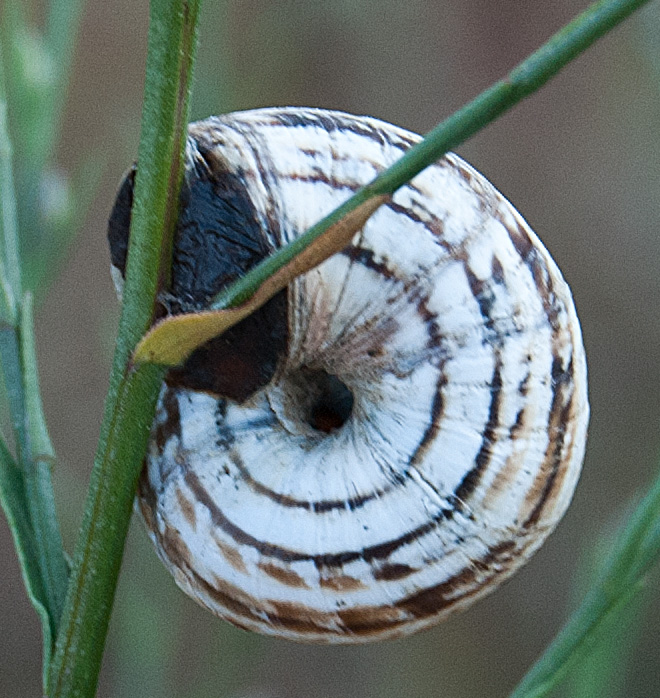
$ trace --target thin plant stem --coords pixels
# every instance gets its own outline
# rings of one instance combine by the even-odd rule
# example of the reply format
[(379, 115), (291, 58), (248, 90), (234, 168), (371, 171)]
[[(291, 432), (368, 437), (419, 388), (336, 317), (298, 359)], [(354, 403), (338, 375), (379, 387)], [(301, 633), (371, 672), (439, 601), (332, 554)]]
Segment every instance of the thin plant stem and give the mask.
[(20, 353), (24, 406), (27, 425), (27, 440), (29, 447), (29, 454), (21, 459), (23, 464), (26, 491), (49, 611), (52, 619), (53, 639), (57, 632), (67, 590), (69, 569), (64, 554), (63, 543), (56, 511), (52, 484), (51, 469), (55, 459), (55, 455), (46, 426), (39, 387), (35, 346), (32, 296), (26, 293), (21, 306)]
[(289, 262), (331, 226), (373, 196), (393, 193), (451, 149), (459, 145), (541, 87), (571, 61), (649, 0), (602, 0), (595, 3), (552, 37), (549, 41), (512, 70), (506, 78), (497, 82), (428, 133), (424, 140), (411, 148), (395, 163), (304, 234), (264, 260), (243, 277), (215, 297), (211, 305), (214, 310), (238, 306), (251, 297), (265, 280)]
[(108, 397), (81, 530), (74, 554), (72, 576), (50, 673), (50, 697), (93, 696), (96, 689), (107, 629), (139, 472), (141, 468), (159, 389), (164, 373), (162, 369), (152, 366), (133, 367), (129, 360), (134, 345), (153, 321), (157, 293), (170, 268), (171, 241), (178, 213), (178, 197), (183, 171), (182, 159), (188, 116), (188, 100), (196, 38), (199, 0), (152, 0), (151, 4), (144, 106), (123, 305)]

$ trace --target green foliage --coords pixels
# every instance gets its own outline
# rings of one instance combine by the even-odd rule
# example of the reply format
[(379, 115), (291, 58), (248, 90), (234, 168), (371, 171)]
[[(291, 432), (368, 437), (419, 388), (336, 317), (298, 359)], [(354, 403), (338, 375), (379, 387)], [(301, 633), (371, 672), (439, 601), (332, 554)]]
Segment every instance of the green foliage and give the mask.
[(58, 138), (82, 6), (81, 0), (50, 0), (45, 28), (41, 30), (28, 18), (28, 4), (20, 0), (7, 0), (2, 11), (0, 40), (5, 67), (9, 108), (9, 130), (20, 159), (14, 164), (17, 186), (22, 195), (17, 201), (17, 219), (20, 225), (24, 284), (41, 297), (66, 255), (77, 230), (85, 215), (98, 181), (98, 168), (91, 174), (85, 160), (72, 181), (53, 165), (53, 155)]
[(548, 694), (566, 675), (570, 669), (586, 657), (588, 653), (607, 642), (606, 633), (615, 634), (616, 626), (621, 626), (624, 615), (641, 590), (652, 567), (657, 563), (660, 552), (660, 476), (613, 541), (611, 553), (606, 558), (598, 575), (581, 604), (538, 662), (534, 665), (509, 698), (539, 698)]
[(12, 165), (12, 150), (7, 127), (4, 76), (0, 63), (0, 201), (3, 205), (0, 220), (0, 271), (2, 275), (2, 298), (0, 317), (0, 359), (16, 448), (16, 460), (11, 456), (4, 437), (0, 437), (0, 502), (5, 510), (17, 548), (28, 595), (42, 621), (44, 656), (43, 661), (45, 682), (53, 641), (56, 635), (68, 581), (68, 571), (54, 505), (50, 466), (54, 456), (44, 419), (39, 391), (33, 332), (32, 301), (29, 293), (23, 295)]
[[(54, 457), (42, 413), (34, 347), (31, 297), (22, 289), (44, 284), (54, 236), (58, 247), (74, 227), (71, 187), (51, 166), (81, 7), (80, 1), (51, 0), (45, 31), (35, 30), (19, 0), (8, 0), (4, 12), (0, 55), (6, 64), (11, 130), (22, 158), (17, 178), (26, 200), (17, 212), (3, 73), (0, 67), (0, 353), (15, 448), (13, 456), (6, 439), (0, 436), (0, 497), (16, 546), (27, 592), (42, 622), (44, 642), (44, 682), (50, 696), (94, 695), (139, 470), (142, 463), (163, 370), (152, 365), (133, 366), (130, 361), (136, 344), (152, 324), (157, 291), (166, 283), (177, 205), (200, 0), (152, 0), (146, 84), (124, 303), (108, 398), (81, 531), (75, 550), (70, 580), (53, 502), (50, 469)], [(432, 131), (422, 143), (289, 247), (280, 250), (216, 299), (216, 307), (231, 307), (250, 298), (266, 280), (295, 259), (326, 230), (372, 197), (392, 193), (424, 168), (543, 85), (566, 64), (648, 0), (600, 0), (509, 74)], [(603, 639), (618, 624), (660, 554), (660, 478), (621, 532), (606, 563), (576, 613), (510, 698), (528, 698), (547, 695), (576, 663), (598, 644), (608, 657)], [(42, 193), (50, 178), (53, 198), (45, 207)], [(19, 223), (24, 249), (36, 250), (21, 258), (18, 241)], [(81, 201), (83, 188), (75, 186), (73, 196)], [(21, 267), (29, 271), (26, 284)]]

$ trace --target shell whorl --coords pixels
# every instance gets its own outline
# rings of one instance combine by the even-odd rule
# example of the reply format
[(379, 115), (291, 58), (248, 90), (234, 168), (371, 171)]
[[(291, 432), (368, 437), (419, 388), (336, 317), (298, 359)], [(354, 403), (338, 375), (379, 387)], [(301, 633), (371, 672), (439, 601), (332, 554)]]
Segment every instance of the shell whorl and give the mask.
[[(266, 310), (245, 341), (228, 339), (223, 371), (234, 381), (225, 395), (220, 388), (173, 378), (163, 385), (139, 493), (140, 506), (157, 551), (182, 588), (205, 607), (241, 627), (300, 641), (347, 643), (394, 637), (427, 627), (494, 589), (528, 559), (555, 527), (570, 502), (583, 460), (588, 416), (585, 355), (571, 293), (546, 249), (508, 201), (481, 175), (455, 155), (448, 155), (394, 194), (344, 250), (291, 284), (276, 306)], [(420, 137), (375, 119), (313, 109), (262, 109), (212, 118), (189, 126), (186, 181), (191, 184), (202, 166), (234, 178), (264, 254), (294, 239), (404, 153)], [(255, 346), (255, 358), (245, 371), (236, 368), (251, 352), (243, 347)], [(250, 250), (258, 243), (246, 234), (235, 244)], [(319, 404), (330, 423), (314, 416)]]

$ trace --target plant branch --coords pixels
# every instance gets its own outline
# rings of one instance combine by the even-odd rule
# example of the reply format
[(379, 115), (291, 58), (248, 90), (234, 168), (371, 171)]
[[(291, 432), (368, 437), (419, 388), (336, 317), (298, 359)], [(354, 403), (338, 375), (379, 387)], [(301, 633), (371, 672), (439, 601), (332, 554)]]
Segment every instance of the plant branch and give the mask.
[(153, 366), (133, 367), (128, 360), (137, 341), (152, 323), (157, 293), (171, 263), (168, 257), (178, 210), (178, 196), (183, 170), (182, 156), (186, 133), (189, 91), (196, 37), (199, 0), (151, 0), (145, 95), (123, 306), (108, 396), (80, 535), (75, 549), (72, 576), (50, 674), (50, 697), (94, 696), (108, 624), (138, 477), (141, 468), (163, 371)]
[(602, 0), (592, 5), (510, 72), (506, 78), (494, 84), (427, 134), (423, 141), (411, 148), (393, 165), (300, 237), (264, 260), (243, 277), (215, 297), (210, 308), (219, 309), (237, 306), (249, 299), (266, 279), (288, 263), (326, 230), (373, 196), (393, 193), (451, 149), (459, 145), (542, 86), (572, 60), (649, 0)]
[(55, 460), (55, 455), (47, 429), (42, 405), (38, 378), (31, 294), (25, 294), (21, 307), (20, 346), (20, 368), (22, 379), (24, 410), (26, 417), (28, 453), (22, 455), (21, 460), (25, 476), (25, 486), (36, 543), (40, 568), (52, 623), (53, 639), (56, 634), (62, 612), (68, 582), (69, 570), (64, 554), (63, 543), (56, 511), (51, 475), (51, 468)]

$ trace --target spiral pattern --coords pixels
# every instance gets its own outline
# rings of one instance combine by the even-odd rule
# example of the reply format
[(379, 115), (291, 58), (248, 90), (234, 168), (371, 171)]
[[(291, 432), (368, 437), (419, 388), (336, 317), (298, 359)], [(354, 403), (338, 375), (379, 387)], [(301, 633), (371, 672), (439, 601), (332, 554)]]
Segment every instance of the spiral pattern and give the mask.
[[(284, 297), (285, 338), (278, 342), (269, 374), (240, 399), (170, 381), (163, 388), (139, 492), (141, 509), (157, 551), (183, 589), (211, 611), (244, 628), (301, 641), (343, 643), (394, 637), (427, 627), (487, 593), (521, 566), (553, 530), (569, 504), (583, 460), (588, 416), (586, 366), (579, 325), (569, 289), (546, 249), (510, 203), (481, 175), (454, 154), (447, 156), (395, 193), (345, 250), (294, 282)], [(420, 137), (375, 119), (319, 110), (292, 108), (237, 113), (191, 124), (187, 151), (188, 179), (213, 155), (213, 167), (237, 177), (264, 247), (271, 250), (294, 239), (395, 160)], [(235, 350), (227, 372), (238, 371), (245, 352)], [(268, 333), (252, 340), (265, 351), (270, 347)]]

